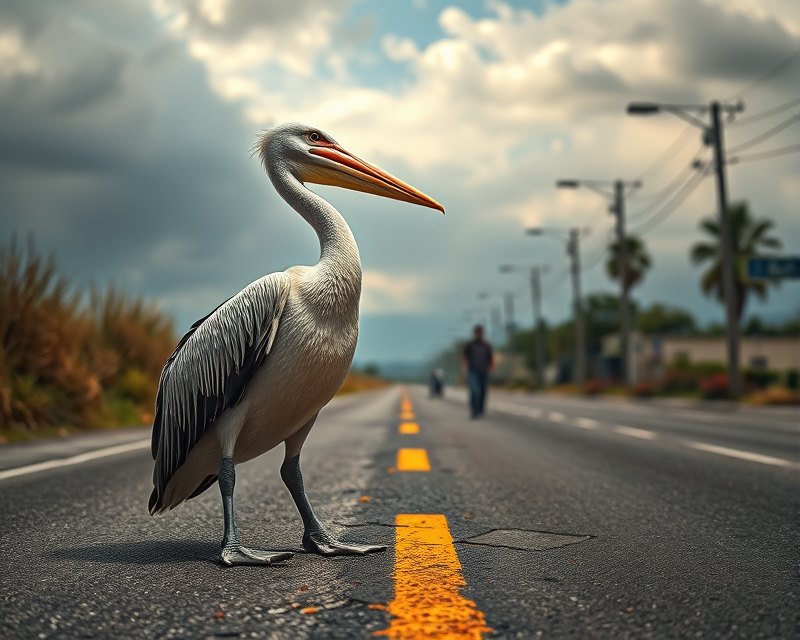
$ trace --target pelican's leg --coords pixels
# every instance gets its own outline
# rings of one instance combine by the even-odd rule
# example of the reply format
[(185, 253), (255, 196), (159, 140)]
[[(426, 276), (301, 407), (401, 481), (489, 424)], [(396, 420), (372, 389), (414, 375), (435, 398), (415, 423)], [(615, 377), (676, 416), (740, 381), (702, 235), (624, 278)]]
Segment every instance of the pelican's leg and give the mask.
[(288, 488), (295, 502), (304, 524), (304, 532), (302, 542), (303, 547), (307, 552), (327, 556), (352, 555), (362, 555), (372, 552), (386, 551), (386, 545), (375, 545), (355, 544), (343, 542), (336, 539), (331, 535), (315, 515), (306, 495), (304, 489), (302, 474), (300, 469), (299, 454), (290, 458), (286, 458), (281, 467), (281, 476)]
[(304, 532), (302, 541), (303, 547), (307, 552), (328, 556), (349, 555), (362, 555), (372, 552), (386, 551), (386, 545), (376, 545), (354, 544), (339, 541), (333, 537), (315, 515), (304, 490), (304, 484), (299, 462), (301, 448), (316, 419), (316, 414), (297, 432), (285, 441), (286, 451), (286, 457), (281, 467), (281, 476), (292, 496), (303, 521), (304, 527)]
[(239, 540), (237, 531), (233, 497), (235, 481), (235, 468), (232, 458), (224, 457), (221, 462), (219, 474), (219, 484), (222, 497), (224, 517), (224, 534), (220, 559), (221, 563), (229, 566), (236, 565), (267, 565), (289, 559), (294, 555), (290, 552), (280, 552), (249, 549), (242, 546)]

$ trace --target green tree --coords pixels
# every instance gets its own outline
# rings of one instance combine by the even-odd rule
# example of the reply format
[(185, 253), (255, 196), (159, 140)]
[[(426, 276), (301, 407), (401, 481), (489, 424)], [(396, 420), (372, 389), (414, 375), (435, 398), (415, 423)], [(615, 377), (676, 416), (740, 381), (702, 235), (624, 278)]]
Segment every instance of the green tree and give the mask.
[[(626, 239), (627, 251), (627, 275), (625, 287), (628, 291), (642, 280), (645, 274), (652, 267), (652, 261), (643, 240), (636, 236), (628, 235)], [(618, 239), (609, 245), (609, 255), (605, 265), (607, 275), (613, 280), (619, 280), (621, 259), (620, 255), (622, 246)]]
[(691, 313), (682, 309), (665, 305), (660, 303), (655, 303), (650, 307), (641, 311), (636, 318), (636, 327), (645, 334), (656, 335), (689, 335), (696, 332), (696, 322)]
[[(745, 267), (747, 258), (765, 255), (764, 250), (779, 250), (783, 245), (777, 237), (769, 235), (774, 226), (774, 222), (766, 218), (755, 219), (751, 214), (747, 203), (743, 201), (731, 204), (728, 208), (732, 238), (735, 273), (735, 285), (737, 302), (736, 315), (738, 322), (741, 318), (751, 292), (761, 299), (766, 299), (769, 286), (778, 286), (779, 280), (770, 281), (764, 280), (750, 281), (745, 278)], [(697, 265), (709, 263), (701, 277), (701, 288), (704, 294), (723, 301), (721, 258), (721, 238), (719, 222), (715, 217), (707, 217), (700, 222), (700, 229), (706, 234), (707, 240), (695, 243), (690, 250), (691, 261)]]

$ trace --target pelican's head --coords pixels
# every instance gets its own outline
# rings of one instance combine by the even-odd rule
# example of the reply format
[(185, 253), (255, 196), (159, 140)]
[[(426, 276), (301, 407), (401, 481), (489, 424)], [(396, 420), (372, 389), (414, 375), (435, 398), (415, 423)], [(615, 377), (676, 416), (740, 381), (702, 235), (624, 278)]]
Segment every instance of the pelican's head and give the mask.
[(260, 135), (255, 148), (271, 178), (276, 168), (282, 165), (304, 183), (311, 183), (336, 186), (412, 203), (445, 212), (441, 204), (421, 192), (377, 167), (368, 163), (342, 148), (333, 138), (318, 128), (298, 123), (291, 123), (274, 127)]

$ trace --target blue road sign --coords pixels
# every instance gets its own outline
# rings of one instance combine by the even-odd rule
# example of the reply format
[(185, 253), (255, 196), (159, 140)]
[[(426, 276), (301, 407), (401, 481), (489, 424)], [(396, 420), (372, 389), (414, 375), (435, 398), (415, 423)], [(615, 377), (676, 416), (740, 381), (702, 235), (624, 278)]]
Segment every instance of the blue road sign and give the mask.
[(800, 278), (800, 257), (756, 257), (747, 259), (747, 272), (748, 278), (755, 279), (781, 279)]

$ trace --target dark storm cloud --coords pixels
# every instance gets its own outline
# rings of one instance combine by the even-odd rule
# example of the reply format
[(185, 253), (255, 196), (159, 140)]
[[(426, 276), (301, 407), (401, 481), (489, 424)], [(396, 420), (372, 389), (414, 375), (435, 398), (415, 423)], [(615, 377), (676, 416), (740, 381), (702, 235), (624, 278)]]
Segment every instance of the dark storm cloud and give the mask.
[(675, 27), (672, 50), (679, 69), (687, 79), (700, 80), (709, 79), (746, 80), (762, 74), (800, 47), (800, 40), (776, 20), (772, 18), (756, 21), (738, 13), (726, 11), (722, 4), (713, 4), (691, 0), (679, 0), (665, 3), (665, 8)]
[[(202, 66), (164, 43), (160, 28), (144, 3), (122, 3), (87, 22), (79, 16), (98, 7), (94, 2), (11, 3), (0, 10), (4, 38), (10, 38), (15, 52), (0, 77), (0, 241), (6, 242), (12, 232), (33, 232), (43, 249), (55, 249), (60, 262), (81, 279), (116, 280), (126, 287), (162, 297), (170, 311), (179, 312), (182, 324), (265, 272), (288, 266), (290, 254), (314, 256), (313, 234), (290, 234), (298, 241), (274, 242), (293, 221), (284, 212), (271, 216), (277, 204), (257, 163), (247, 156), (257, 128), (244, 125), (235, 107), (224, 103), (209, 90)], [(192, 291), (199, 291), (200, 299), (192, 300)], [(252, 239), (264, 238), (264, 248)], [(115, 32), (121, 36), (112, 40), (107, 34)]]

